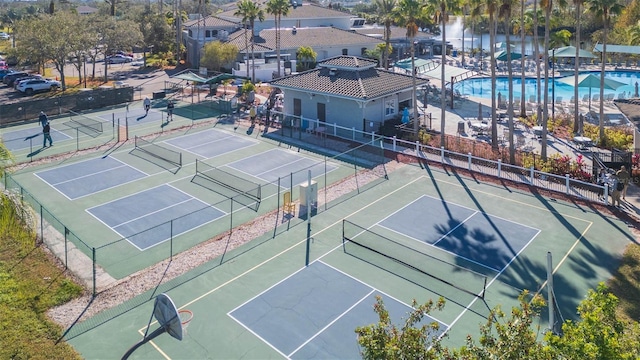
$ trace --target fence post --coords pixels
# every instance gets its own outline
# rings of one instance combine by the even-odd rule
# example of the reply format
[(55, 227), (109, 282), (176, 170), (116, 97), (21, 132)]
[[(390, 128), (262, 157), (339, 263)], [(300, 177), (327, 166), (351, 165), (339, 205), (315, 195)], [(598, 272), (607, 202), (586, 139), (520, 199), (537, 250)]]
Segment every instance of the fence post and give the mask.
[(566, 194), (569, 194), (570, 192), (570, 179), (569, 174), (565, 174), (566, 191)]
[(420, 146), (419, 141), (417, 141), (415, 142), (416, 146), (415, 151), (416, 151), (416, 155), (417, 157), (421, 157), (420, 150)]
[(375, 132), (373, 131), (371, 131), (371, 140), (372, 144), (374, 143), (375, 139)]
[(397, 145), (396, 141), (397, 139), (395, 135), (394, 135), (392, 139), (392, 146), (394, 153), (396, 150), (396, 145)]
[(609, 196), (608, 191), (609, 193), (609, 187), (606, 185), (604, 185), (604, 194), (603, 192), (604, 198), (604, 203), (605, 205), (609, 205)]
[(468, 170), (471, 171), (472, 167), (472, 155), (470, 151), (468, 154)]
[(356, 133), (355, 127), (352, 127), (352, 140), (355, 141)]
[(92, 296), (95, 297), (96, 295), (96, 251), (95, 247), (92, 247), (92, 277), (93, 277), (92, 281), (93, 287), (92, 292)]
[(445, 159), (444, 161), (445, 157), (444, 155), (445, 149), (442, 145), (441, 147), (441, 162), (444, 166)]
[(497, 176), (500, 178), (502, 178), (501, 175), (501, 169), (502, 163), (501, 159), (498, 159), (497, 162), (498, 167), (497, 168), (498, 172)]
[(535, 172), (534, 166), (531, 166), (530, 169), (530, 184), (534, 185), (534, 170)]

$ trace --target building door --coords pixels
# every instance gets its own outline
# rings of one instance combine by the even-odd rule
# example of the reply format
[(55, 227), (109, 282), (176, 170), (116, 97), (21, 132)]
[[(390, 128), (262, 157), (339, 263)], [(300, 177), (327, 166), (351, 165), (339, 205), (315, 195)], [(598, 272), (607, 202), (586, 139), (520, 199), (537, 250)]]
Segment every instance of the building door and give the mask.
[(320, 123), (325, 123), (326, 121), (326, 104), (322, 103), (317, 103), (317, 118)]
[(297, 98), (293, 98), (293, 102), (294, 128), (299, 127), (303, 127), (301, 128), (305, 129), (308, 127), (308, 123), (307, 125), (306, 122), (301, 123), (301, 119), (302, 107), (301, 99)]

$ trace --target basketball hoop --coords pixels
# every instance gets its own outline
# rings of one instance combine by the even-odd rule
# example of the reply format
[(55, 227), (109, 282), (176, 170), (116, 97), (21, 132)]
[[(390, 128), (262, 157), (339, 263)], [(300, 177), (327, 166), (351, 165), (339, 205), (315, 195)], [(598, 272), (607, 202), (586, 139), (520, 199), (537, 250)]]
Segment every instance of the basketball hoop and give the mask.
[(185, 310), (179, 310), (178, 313), (182, 327), (183, 333), (186, 333), (186, 330), (189, 324), (193, 317), (193, 312), (189, 310), (183, 309)]

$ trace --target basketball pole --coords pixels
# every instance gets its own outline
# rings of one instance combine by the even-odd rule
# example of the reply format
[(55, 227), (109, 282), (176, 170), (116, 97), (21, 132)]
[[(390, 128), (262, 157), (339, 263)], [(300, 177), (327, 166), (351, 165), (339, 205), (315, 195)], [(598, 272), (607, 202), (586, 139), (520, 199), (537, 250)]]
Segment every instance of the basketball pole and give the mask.
[(305, 266), (309, 266), (310, 255), (310, 251), (311, 229), (311, 206), (310, 202), (311, 190), (311, 171), (309, 168), (308, 173), (308, 185), (305, 191), (306, 195), (306, 199), (307, 225), (306, 248)]

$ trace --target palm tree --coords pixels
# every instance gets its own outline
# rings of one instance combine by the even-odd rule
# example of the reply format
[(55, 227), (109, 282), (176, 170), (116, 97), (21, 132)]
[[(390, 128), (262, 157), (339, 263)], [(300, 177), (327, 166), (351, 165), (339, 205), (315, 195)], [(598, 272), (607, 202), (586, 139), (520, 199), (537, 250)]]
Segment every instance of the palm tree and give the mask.
[[(261, 22), (265, 20), (264, 11), (256, 3), (251, 0), (242, 0), (238, 3), (238, 7), (234, 15), (242, 17), (242, 22), (245, 26), (245, 45), (247, 45), (247, 24), (251, 31), (251, 45), (252, 75), (251, 79), (255, 83), (255, 59), (254, 55), (255, 21), (257, 19)], [(247, 70), (247, 78), (249, 75), (248, 68)], [(246, 47), (245, 52), (246, 54)]]
[[(415, 54), (414, 39), (418, 32), (418, 24), (421, 18), (422, 10), (426, 4), (419, 0), (400, 0), (394, 10), (393, 17), (398, 25), (404, 27), (406, 30), (406, 35), (410, 44), (410, 52), (411, 60), (413, 96), (412, 101), (414, 112), (414, 131), (417, 135), (418, 129), (418, 110), (416, 105), (417, 101), (416, 94), (416, 85)], [(444, 138), (444, 133), (442, 135)]]
[(374, 3), (377, 8), (378, 13), (377, 14), (378, 19), (377, 20), (378, 23), (384, 25), (385, 30), (384, 35), (385, 46), (382, 55), (382, 67), (387, 70), (388, 66), (388, 60), (390, 47), (391, 27), (394, 23), (394, 9), (397, 4), (397, 0), (374, 0)]
[(600, 91), (599, 96), (600, 96), (599, 119), (599, 132), (600, 144), (605, 144), (604, 121), (604, 102), (602, 101), (604, 94), (604, 82), (606, 57), (607, 32), (609, 25), (610, 19), (612, 15), (617, 15), (621, 13), (623, 8), (622, 5), (618, 4), (616, 0), (590, 0), (587, 4), (588, 11), (592, 12), (601, 18), (603, 23), (602, 48), (602, 52), (600, 82)]
[(275, 19), (276, 39), (276, 46), (277, 62), (278, 66), (277, 69), (277, 73), (278, 79), (281, 75), (280, 56), (281, 24), (281, 20), (282, 16), (286, 17), (289, 13), (290, 7), (289, 1), (285, 0), (269, 0), (266, 4), (266, 9), (267, 13), (274, 15)]
[(579, 105), (578, 101), (579, 95), (579, 89), (577, 85), (579, 80), (579, 66), (580, 52), (581, 30), (581, 7), (584, 3), (585, 0), (573, 0), (575, 7), (576, 24), (575, 41), (576, 52), (575, 63), (574, 76), (575, 80), (574, 89), (574, 131), (582, 131), (582, 124), (578, 124), (580, 120), (578, 115), (579, 109)]
[[(491, 83), (492, 89), (496, 89), (496, 64), (495, 51), (492, 50), (495, 49), (496, 23), (495, 17), (498, 9), (498, 4), (497, 0), (483, 0), (483, 5), (489, 16), (490, 46), (490, 57)], [(492, 147), (494, 150), (498, 150), (497, 129), (497, 115), (496, 110), (497, 108), (495, 91), (492, 95), (491, 104), (491, 133)], [(480, 10), (480, 7), (476, 8)]]
[(510, 163), (515, 164), (515, 145), (513, 140), (514, 132), (514, 122), (513, 115), (514, 111), (513, 106), (513, 84), (512, 79), (513, 73), (511, 59), (512, 59), (511, 52), (510, 34), (511, 30), (511, 16), (513, 1), (515, 0), (501, 0), (499, 11), (499, 17), (504, 18), (505, 28), (505, 36), (507, 60), (508, 80), (508, 102), (507, 106), (509, 135), (509, 147)]
[(547, 137), (546, 139), (547, 132), (549, 96), (548, 97), (549, 89), (549, 60), (550, 38), (550, 24), (551, 12), (553, 5), (553, 0), (541, 0), (541, 4), (545, 11), (545, 16), (544, 53), (543, 57), (545, 66), (544, 69), (544, 97), (543, 102), (542, 127), (542, 141), (541, 156), (543, 160), (547, 160)]
[[(437, 20), (441, 23), (442, 27), (441, 38), (442, 36), (441, 69), (441, 146), (445, 146), (445, 129), (446, 111), (445, 113), (446, 105), (446, 80), (445, 73), (446, 53), (446, 23), (448, 19), (448, 14), (458, 14), (462, 10), (461, 1), (459, 0), (435, 0), (435, 3), (432, 3), (434, 9), (437, 9), (435, 13)], [(453, 92), (451, 92), (451, 96), (453, 96)]]

